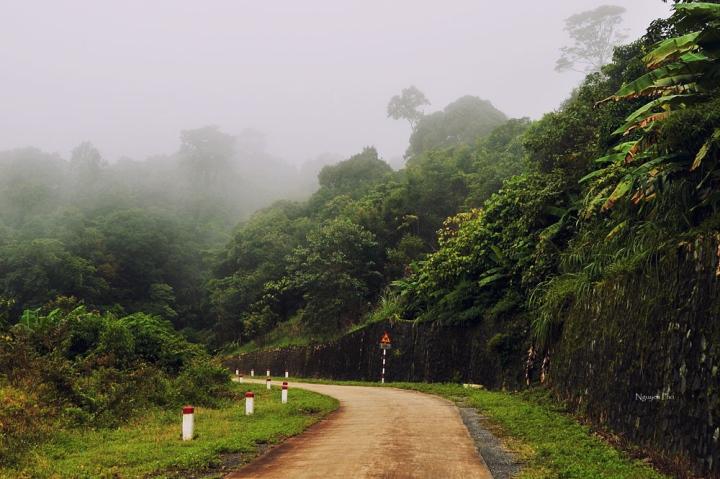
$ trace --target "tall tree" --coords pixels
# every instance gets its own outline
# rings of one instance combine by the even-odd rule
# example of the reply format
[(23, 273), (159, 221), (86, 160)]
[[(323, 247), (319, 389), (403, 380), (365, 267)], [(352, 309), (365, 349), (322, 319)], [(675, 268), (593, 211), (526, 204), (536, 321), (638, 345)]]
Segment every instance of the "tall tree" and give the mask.
[(191, 130), (182, 130), (181, 135), (181, 143), (180, 156), (198, 180), (202, 186), (207, 186), (216, 181), (220, 173), (227, 169), (234, 153), (235, 145), (235, 138), (219, 130), (218, 126), (208, 126)]
[(430, 150), (439, 149), (461, 144), (472, 144), (480, 138), (488, 134), (496, 127), (507, 121), (505, 114), (498, 110), (489, 101), (468, 95), (462, 97), (446, 106), (443, 110), (422, 116), (418, 121), (410, 138), (406, 157), (411, 158)]
[(382, 253), (374, 235), (361, 226), (345, 218), (339, 218), (324, 223), (307, 235), (307, 245), (296, 248), (289, 257), (288, 273), (289, 287), (300, 292), (304, 300), (302, 320), (310, 330), (318, 332), (333, 332), (354, 323), (368, 310), (371, 303), (376, 297), (382, 283), (382, 276), (378, 269), (378, 264)]
[(388, 116), (396, 120), (400, 119), (404, 119), (408, 121), (412, 129), (414, 130), (419, 120), (424, 116), (423, 112), (418, 108), (431, 104), (426, 97), (416, 86), (411, 86), (402, 90), (400, 95), (393, 96), (388, 104), (387, 109)]
[(626, 9), (619, 6), (603, 5), (591, 10), (585, 11), (568, 17), (565, 21), (565, 28), (574, 43), (561, 48), (562, 55), (556, 62), (555, 71), (562, 72), (571, 70), (583, 73), (589, 73), (598, 71), (611, 60), (613, 48), (626, 38), (625, 33), (619, 28)]
[(78, 181), (86, 185), (97, 180), (101, 170), (106, 164), (97, 148), (92, 143), (85, 141), (73, 149), (70, 161), (70, 166)]
[(336, 164), (323, 167), (318, 176), (319, 185), (334, 195), (341, 194), (347, 194), (351, 196), (360, 196), (371, 186), (380, 182), (388, 176), (392, 171), (391, 167), (385, 162), (379, 158), (377, 151), (374, 147), (367, 147), (359, 154), (355, 155), (349, 159)]

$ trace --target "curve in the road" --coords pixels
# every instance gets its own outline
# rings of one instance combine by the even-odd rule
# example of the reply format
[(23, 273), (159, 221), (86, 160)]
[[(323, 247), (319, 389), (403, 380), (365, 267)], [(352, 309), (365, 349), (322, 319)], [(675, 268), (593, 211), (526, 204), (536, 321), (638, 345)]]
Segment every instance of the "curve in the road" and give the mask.
[(492, 479), (491, 474), (476, 450), (455, 406), (442, 398), (412, 391), (383, 387), (367, 387), (292, 383), (291, 387), (298, 387), (337, 398), (341, 402), (338, 411), (300, 435), (289, 439), (241, 469), (229, 475), (225, 479), (248, 478), (273, 478), (292, 479), (315, 478), (449, 478), (463, 478)]

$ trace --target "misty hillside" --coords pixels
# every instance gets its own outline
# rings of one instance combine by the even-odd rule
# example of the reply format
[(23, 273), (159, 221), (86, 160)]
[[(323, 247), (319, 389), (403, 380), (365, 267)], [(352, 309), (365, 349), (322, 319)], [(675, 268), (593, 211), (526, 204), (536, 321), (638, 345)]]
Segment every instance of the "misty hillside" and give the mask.
[(222, 215), (218, 219), (226, 224), (233, 224), (246, 217), (255, 210), (281, 197), (304, 198), (316, 188), (316, 175), (322, 165), (295, 168), (265, 152), (262, 135), (246, 131), (234, 137), (213, 127), (182, 131), (180, 151), (171, 155), (156, 155), (141, 161), (125, 158), (109, 164), (91, 143), (85, 142), (76, 147), (68, 158), (46, 153), (36, 148), (29, 148), (0, 152), (0, 167), (2, 183), (2, 220), (16, 225), (34, 215), (51, 213), (66, 206), (88, 211), (105, 204), (112, 204), (116, 207), (155, 207), (178, 211), (202, 207), (203, 202), (212, 203), (205, 213), (209, 215)]

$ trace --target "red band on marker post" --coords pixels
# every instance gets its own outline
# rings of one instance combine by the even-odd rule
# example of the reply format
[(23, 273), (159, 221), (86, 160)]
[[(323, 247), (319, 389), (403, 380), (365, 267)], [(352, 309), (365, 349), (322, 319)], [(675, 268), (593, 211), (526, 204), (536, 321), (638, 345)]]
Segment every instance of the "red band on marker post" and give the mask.
[(193, 414), (194, 412), (194, 407), (190, 406), (184, 406), (182, 410), (183, 414)]
[(287, 382), (283, 382), (282, 386), (282, 390), (283, 389), (287, 390), (288, 388), (288, 384)]
[(245, 414), (248, 415), (252, 415), (254, 412), (254, 393), (251, 391), (249, 391), (245, 393)]

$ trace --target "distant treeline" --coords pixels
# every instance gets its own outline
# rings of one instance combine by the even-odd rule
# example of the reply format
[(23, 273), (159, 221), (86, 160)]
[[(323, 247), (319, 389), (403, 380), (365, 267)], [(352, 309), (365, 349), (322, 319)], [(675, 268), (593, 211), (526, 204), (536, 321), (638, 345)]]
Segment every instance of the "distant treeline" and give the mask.
[(233, 137), (213, 127), (182, 131), (180, 150), (172, 155), (151, 157), (143, 161), (124, 159), (109, 164), (90, 142), (81, 143), (67, 159), (32, 148), (0, 152), (0, 296), (10, 301), (9, 322), (16, 322), (22, 310), (40, 307), (59, 296), (75, 297), (89, 306), (118, 313), (143, 311), (172, 321), (177, 328), (208, 329), (213, 323), (208, 312), (205, 288), (211, 264), (211, 250), (225, 244), (233, 226), (256, 210), (280, 198), (305, 198), (317, 188), (317, 173), (323, 165), (338, 160), (332, 155), (321, 156), (299, 168), (285, 164), (266, 153), (261, 134), (247, 130)]

